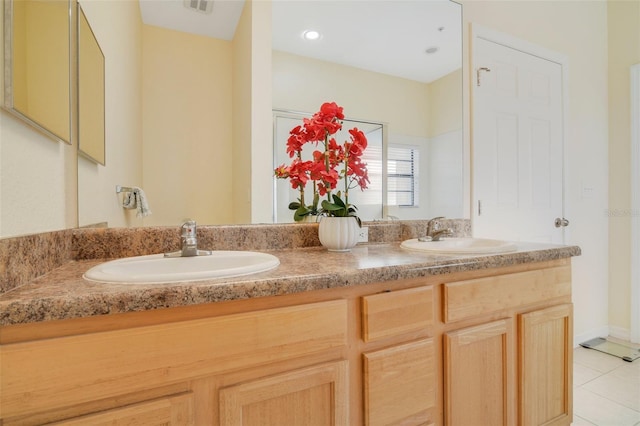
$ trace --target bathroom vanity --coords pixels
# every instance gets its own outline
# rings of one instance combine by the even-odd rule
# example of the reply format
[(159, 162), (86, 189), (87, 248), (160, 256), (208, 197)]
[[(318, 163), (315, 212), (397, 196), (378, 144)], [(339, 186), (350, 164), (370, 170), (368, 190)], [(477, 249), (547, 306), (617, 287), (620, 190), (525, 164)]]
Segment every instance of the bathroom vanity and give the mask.
[(519, 245), (517, 252), (494, 255), (438, 255), (407, 252), (396, 243), (356, 247), (351, 253), (330, 253), (320, 248), (271, 251), (281, 260), (279, 268), (247, 277), (160, 285), (111, 285), (85, 282), (81, 276), (96, 260), (70, 262), (29, 284), (0, 296), (0, 309), (5, 309), (0, 330), (0, 422), (4, 425), (54, 424), (59, 425), (113, 424), (230, 425), (253, 424), (276, 425), (498, 425), (570, 424), (572, 420), (572, 346), (571, 257), (581, 253), (578, 247), (531, 245)]

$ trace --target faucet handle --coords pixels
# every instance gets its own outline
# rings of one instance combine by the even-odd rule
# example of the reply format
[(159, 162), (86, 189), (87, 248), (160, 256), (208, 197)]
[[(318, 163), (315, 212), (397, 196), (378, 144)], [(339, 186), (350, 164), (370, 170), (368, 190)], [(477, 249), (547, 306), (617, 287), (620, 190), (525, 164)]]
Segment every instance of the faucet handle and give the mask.
[(444, 219), (446, 218), (442, 216), (438, 216), (433, 218), (428, 221), (427, 226), (427, 236), (431, 236), (434, 232), (439, 230), (440, 226), (439, 220)]
[(181, 236), (184, 237), (194, 237), (196, 233), (196, 221), (189, 219), (188, 219), (182, 224), (181, 229)]

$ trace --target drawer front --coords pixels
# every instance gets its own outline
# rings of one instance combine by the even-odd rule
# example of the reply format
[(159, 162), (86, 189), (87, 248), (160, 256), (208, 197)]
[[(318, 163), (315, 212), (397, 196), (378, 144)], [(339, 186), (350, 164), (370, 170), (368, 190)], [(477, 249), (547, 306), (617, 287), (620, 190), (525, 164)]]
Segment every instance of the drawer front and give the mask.
[(463, 281), (444, 284), (444, 296), (443, 322), (448, 323), (490, 313), (565, 296), (571, 296), (571, 266), (563, 266)]
[(434, 320), (434, 306), (433, 287), (420, 287), (404, 290), (382, 293), (363, 297), (363, 341), (368, 342), (378, 340), (408, 332), (419, 331), (433, 324)]

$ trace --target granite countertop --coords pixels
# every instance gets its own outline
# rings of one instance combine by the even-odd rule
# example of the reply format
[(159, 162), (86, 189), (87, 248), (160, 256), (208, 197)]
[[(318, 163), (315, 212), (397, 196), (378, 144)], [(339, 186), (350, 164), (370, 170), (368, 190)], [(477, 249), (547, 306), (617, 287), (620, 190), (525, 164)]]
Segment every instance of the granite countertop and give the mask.
[(0, 326), (158, 309), (267, 296), (290, 294), (314, 290), (361, 285), (369, 283), (491, 268), (566, 258), (580, 255), (580, 247), (530, 243), (518, 243), (518, 250), (510, 253), (486, 255), (438, 255), (407, 251), (399, 247), (399, 243), (359, 245), (347, 253), (333, 253), (319, 247), (266, 251), (280, 258), (280, 265), (272, 270), (243, 277), (163, 284), (103, 284), (86, 281), (81, 277), (85, 271), (106, 260), (81, 260), (71, 261), (32, 281), (0, 295)]

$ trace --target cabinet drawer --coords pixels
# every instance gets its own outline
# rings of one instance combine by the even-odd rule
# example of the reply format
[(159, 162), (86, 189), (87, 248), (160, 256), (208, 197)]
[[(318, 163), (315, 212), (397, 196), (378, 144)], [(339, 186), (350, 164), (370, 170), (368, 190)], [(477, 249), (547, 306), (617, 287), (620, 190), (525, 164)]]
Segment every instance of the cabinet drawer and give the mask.
[(419, 331), (433, 324), (434, 310), (433, 287), (419, 287), (410, 289), (377, 294), (363, 297), (362, 313), (363, 317), (363, 338), (365, 342), (373, 341), (408, 332)]
[(444, 300), (443, 321), (447, 323), (512, 308), (565, 296), (571, 296), (571, 266), (560, 266), (550, 268), (469, 280), (444, 284), (443, 296)]

